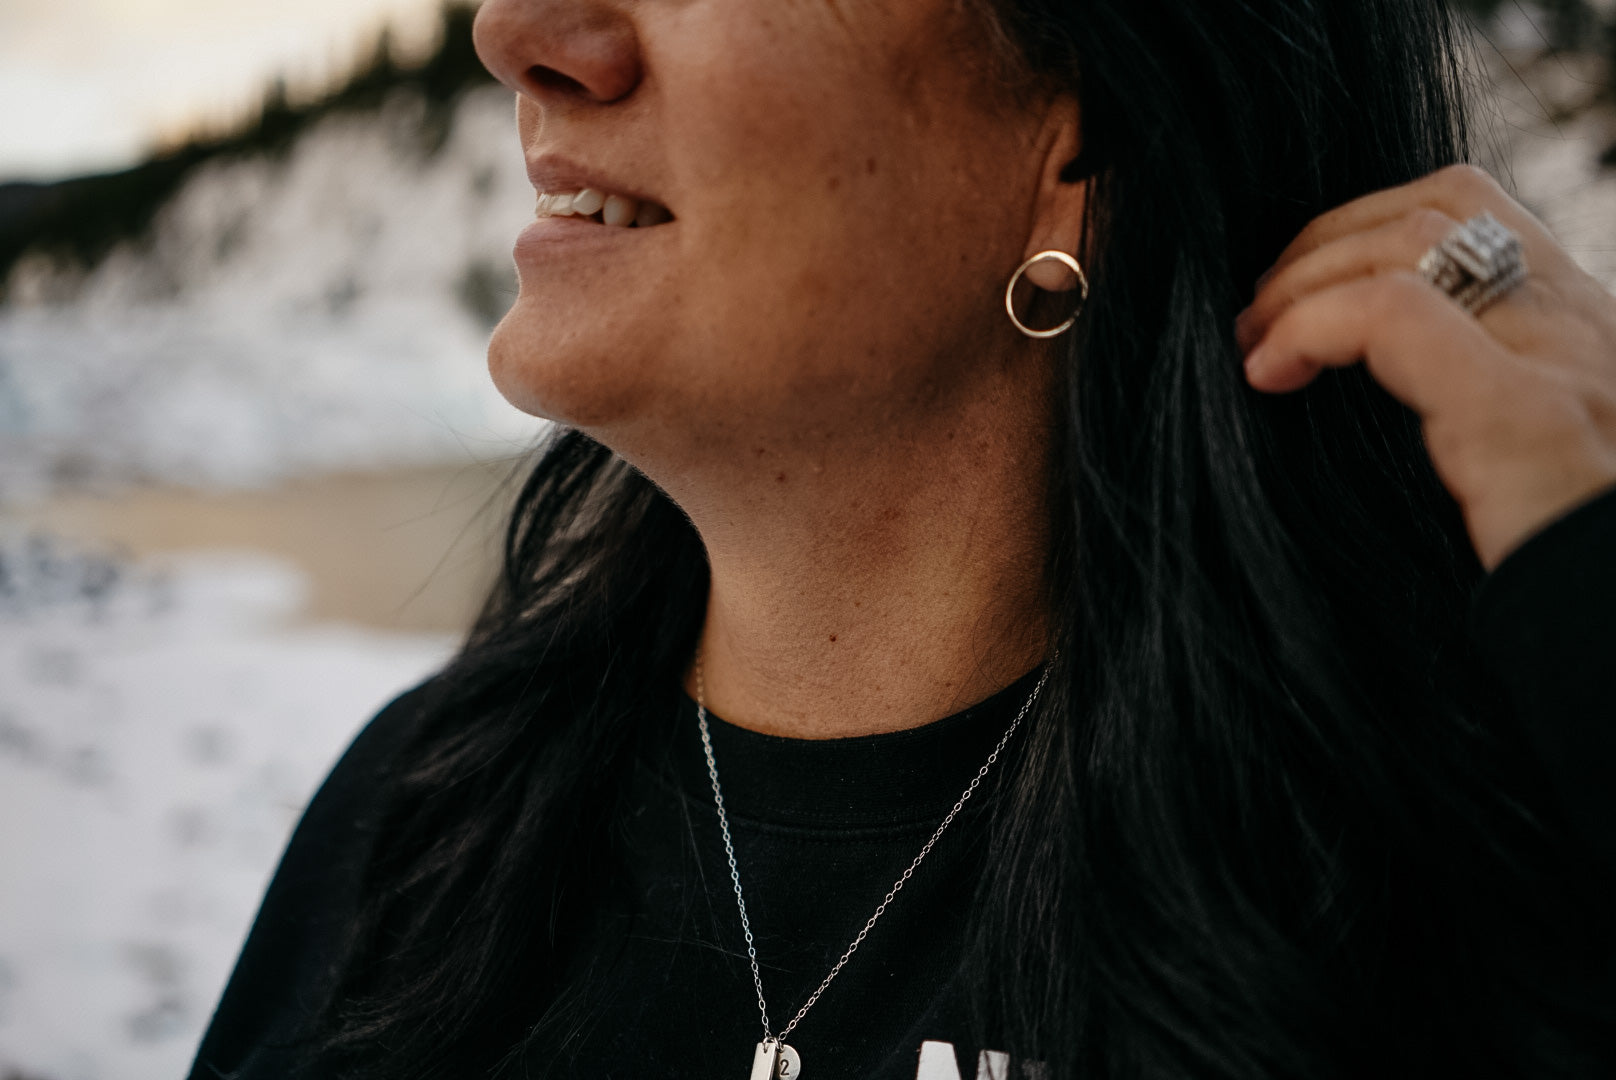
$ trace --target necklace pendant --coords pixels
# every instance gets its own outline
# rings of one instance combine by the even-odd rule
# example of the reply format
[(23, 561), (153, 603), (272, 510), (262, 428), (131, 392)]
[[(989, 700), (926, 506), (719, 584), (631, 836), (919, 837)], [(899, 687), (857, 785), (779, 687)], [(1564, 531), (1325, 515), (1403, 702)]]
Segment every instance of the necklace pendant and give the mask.
[(774, 1080), (774, 1074), (779, 1055), (778, 1045), (773, 1039), (761, 1041), (756, 1045), (753, 1063), (749, 1080)]
[(775, 1039), (767, 1039), (757, 1043), (749, 1080), (797, 1080), (801, 1072), (801, 1060), (794, 1048)]

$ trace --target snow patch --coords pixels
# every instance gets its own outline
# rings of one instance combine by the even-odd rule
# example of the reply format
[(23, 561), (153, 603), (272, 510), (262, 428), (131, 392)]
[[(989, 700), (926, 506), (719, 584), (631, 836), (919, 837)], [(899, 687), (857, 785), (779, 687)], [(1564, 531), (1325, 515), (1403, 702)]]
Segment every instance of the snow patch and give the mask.
[(396, 634), (295, 622), (302, 579), (292, 566), (247, 553), (219, 553), (174, 560), (160, 567), (125, 565), (35, 539), (0, 547), (14, 587), (0, 606), (0, 865), (12, 870), (0, 876), (0, 1074), (67, 1080), (167, 1080), (184, 1075), (283, 846), (307, 799), (358, 727), (386, 701), (442, 665), (456, 645), (451, 636)]

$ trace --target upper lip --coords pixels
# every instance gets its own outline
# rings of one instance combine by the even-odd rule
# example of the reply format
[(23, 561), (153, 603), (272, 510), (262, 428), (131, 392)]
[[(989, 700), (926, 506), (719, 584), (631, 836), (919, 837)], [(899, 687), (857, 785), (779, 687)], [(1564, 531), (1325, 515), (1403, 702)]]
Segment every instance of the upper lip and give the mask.
[(527, 174), (534, 188), (541, 193), (560, 193), (575, 192), (592, 188), (608, 195), (613, 194), (664, 205), (660, 200), (620, 180), (561, 156), (547, 154), (526, 159)]

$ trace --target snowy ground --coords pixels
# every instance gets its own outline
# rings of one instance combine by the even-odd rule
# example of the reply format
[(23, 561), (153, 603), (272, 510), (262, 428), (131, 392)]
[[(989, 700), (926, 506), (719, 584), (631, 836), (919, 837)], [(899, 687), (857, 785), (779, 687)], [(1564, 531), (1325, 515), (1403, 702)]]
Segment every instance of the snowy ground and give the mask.
[(392, 695), (419, 680), (448, 657), (452, 638), (300, 624), (294, 619), (304, 584), (288, 566), (251, 555), (192, 556), (164, 567), (132, 567), (16, 538), (0, 547), (0, 1076), (45, 1080), (167, 1080), (183, 1076), (285, 838), (312, 789), (359, 725)]

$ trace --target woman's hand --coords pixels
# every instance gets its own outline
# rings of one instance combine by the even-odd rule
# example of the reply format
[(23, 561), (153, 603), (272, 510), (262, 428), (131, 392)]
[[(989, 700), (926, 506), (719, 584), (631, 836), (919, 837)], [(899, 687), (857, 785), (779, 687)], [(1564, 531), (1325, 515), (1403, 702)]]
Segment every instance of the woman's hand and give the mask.
[[(1604, 489), (1616, 485), (1616, 299), (1576, 265), (1541, 224), (1480, 169), (1456, 165), (1407, 185), (1365, 196), (1317, 218), (1293, 241), (1259, 283), (1256, 299), (1236, 323), (1249, 383), (1258, 390), (1284, 393), (1307, 385), (1322, 369), (1364, 361), (1375, 379), (1420, 415), (1434, 467), (1462, 508), (1474, 548), (1489, 571), (1531, 534)], [(1529, 277), (1477, 318), (1415, 272), (1420, 257), (1453, 229), (1485, 209), (1522, 238)]]

